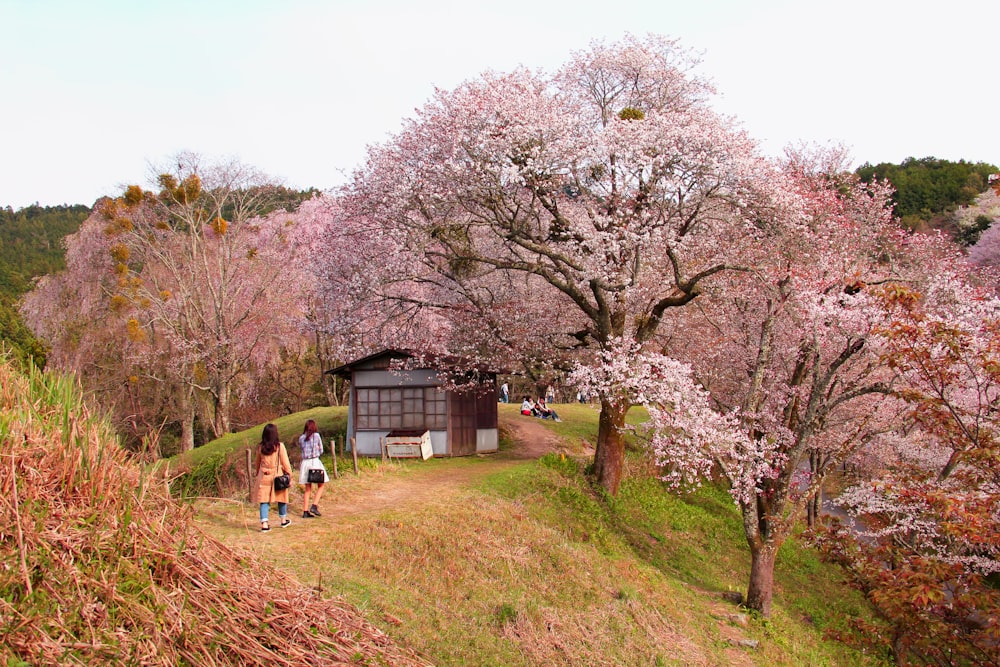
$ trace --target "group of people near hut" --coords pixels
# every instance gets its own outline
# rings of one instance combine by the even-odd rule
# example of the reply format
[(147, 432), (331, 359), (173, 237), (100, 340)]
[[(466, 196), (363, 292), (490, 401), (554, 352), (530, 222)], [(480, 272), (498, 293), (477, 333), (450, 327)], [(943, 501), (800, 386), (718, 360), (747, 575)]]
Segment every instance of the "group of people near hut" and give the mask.
[[(288, 487), (276, 488), (275, 479), (284, 474), (291, 476), (293, 472), (286, 447), (281, 441), (275, 424), (269, 423), (264, 428), (255, 459), (255, 479), (252, 502), (259, 502), (261, 531), (270, 531), (269, 513), (270, 503), (277, 503), (281, 528), (289, 526), (292, 522), (288, 517)], [(325, 483), (329, 481), (329, 477), (320, 458), (323, 452), (323, 444), (314, 420), (308, 419), (302, 433), (297, 439), (301, 455), (298, 483), (303, 486), (302, 519), (322, 516), (319, 507)]]
[(561, 420), (555, 410), (549, 407), (544, 399), (539, 397), (537, 400), (533, 400), (528, 396), (524, 396), (521, 407), (521, 415), (537, 417), (543, 419), (551, 419), (558, 422)]

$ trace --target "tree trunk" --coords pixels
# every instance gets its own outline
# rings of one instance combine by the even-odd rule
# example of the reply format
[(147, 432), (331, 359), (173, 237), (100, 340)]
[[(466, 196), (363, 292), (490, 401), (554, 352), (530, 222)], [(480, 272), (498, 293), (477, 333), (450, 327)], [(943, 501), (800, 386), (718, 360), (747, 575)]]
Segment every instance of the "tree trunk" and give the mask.
[(772, 545), (757, 546), (751, 545), (751, 554), (752, 558), (749, 584), (746, 601), (746, 606), (761, 613), (765, 617), (769, 617), (770, 613), (773, 594), (773, 587), (774, 567), (777, 548)]
[(820, 499), (820, 491), (810, 496), (807, 502), (807, 524), (809, 528), (814, 528), (818, 521), (821, 504)]
[(212, 428), (214, 437), (219, 438), (229, 432), (230, 425), (229, 406), (229, 386), (226, 384), (220, 384), (214, 397), (214, 403), (213, 407), (214, 411)]
[(328, 405), (333, 406), (340, 406), (340, 398), (337, 392), (337, 378), (333, 375), (321, 371), (321, 382)]
[(612, 496), (616, 495), (619, 489), (623, 471), (625, 450), (623, 428), (625, 424), (625, 417), (629, 406), (626, 401), (612, 402), (607, 398), (602, 396), (599, 420), (599, 430), (594, 462), (594, 470), (598, 483)]
[(194, 407), (190, 388), (185, 388), (180, 408), (181, 418), (181, 430), (180, 447), (181, 451), (189, 451), (194, 449)]
[(332, 406), (339, 405), (339, 397), (336, 390), (336, 377), (325, 372), (332, 367), (333, 361), (328, 353), (322, 336), (318, 329), (315, 331), (315, 347), (320, 373), (321, 382), (326, 398), (328, 405)]
[[(822, 505), (822, 488), (819, 488), (816, 493), (812, 494), (807, 500), (806, 504), (807, 512), (807, 524), (809, 528), (814, 528), (818, 522)], [(823, 464), (819, 451), (811, 450), (809, 454), (810, 470), (810, 482), (822, 473)]]

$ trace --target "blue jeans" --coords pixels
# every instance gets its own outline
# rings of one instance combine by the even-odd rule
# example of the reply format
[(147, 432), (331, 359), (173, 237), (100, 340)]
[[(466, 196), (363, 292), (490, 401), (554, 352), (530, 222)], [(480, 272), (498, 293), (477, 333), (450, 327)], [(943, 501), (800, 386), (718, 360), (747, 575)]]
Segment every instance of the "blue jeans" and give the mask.
[[(269, 503), (263, 502), (260, 505), (260, 518), (261, 522), (268, 521), (269, 509)], [(279, 517), (283, 520), (287, 517), (287, 503), (277, 502)]]

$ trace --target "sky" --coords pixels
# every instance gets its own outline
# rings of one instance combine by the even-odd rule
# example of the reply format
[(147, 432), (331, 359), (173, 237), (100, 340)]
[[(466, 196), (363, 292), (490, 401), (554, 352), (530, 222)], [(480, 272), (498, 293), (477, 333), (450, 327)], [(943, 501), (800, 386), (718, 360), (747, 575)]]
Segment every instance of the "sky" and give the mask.
[(294, 188), (335, 189), (364, 161), (367, 147), (388, 141), (438, 89), (450, 89), (487, 71), (506, 72), (521, 67), (551, 73), (597, 39), (610, 44), (627, 34), (666, 34), (702, 56), (698, 73), (714, 82), (719, 93), (712, 106), (739, 121), (767, 155), (781, 155), (786, 146), (806, 143), (845, 145), (858, 165), (924, 157), (1000, 164), (996, 41), (1000, 25), (1000, 4), (994, 0), (954, 0), (929, 4), (899, 0), (838, 0), (834, 2), (707, 0), (506, 0), (502, 2), (307, 0), (0, 0), (0, 206), (91, 204), (102, 195), (120, 195), (125, 184), (151, 185), (150, 175), (181, 151), (192, 151), (210, 159), (238, 158)]

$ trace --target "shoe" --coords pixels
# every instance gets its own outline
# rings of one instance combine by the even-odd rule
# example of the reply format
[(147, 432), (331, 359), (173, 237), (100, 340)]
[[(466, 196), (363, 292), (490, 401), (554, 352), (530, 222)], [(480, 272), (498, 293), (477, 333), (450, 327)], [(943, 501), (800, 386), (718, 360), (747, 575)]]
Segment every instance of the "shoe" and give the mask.
[(286, 520), (281, 521), (280, 526), (281, 527), (283, 528), (289, 526), (292, 522), (288, 519), (284, 519)]
[(261, 525), (261, 531), (264, 532), (271, 530), (267, 522), (262, 522)]
[(316, 504), (311, 505), (311, 506), (309, 510), (311, 514), (317, 517), (318, 517), (322, 516)]
[(314, 518), (314, 515), (309, 511), (307, 510), (302, 512), (302, 518)]

